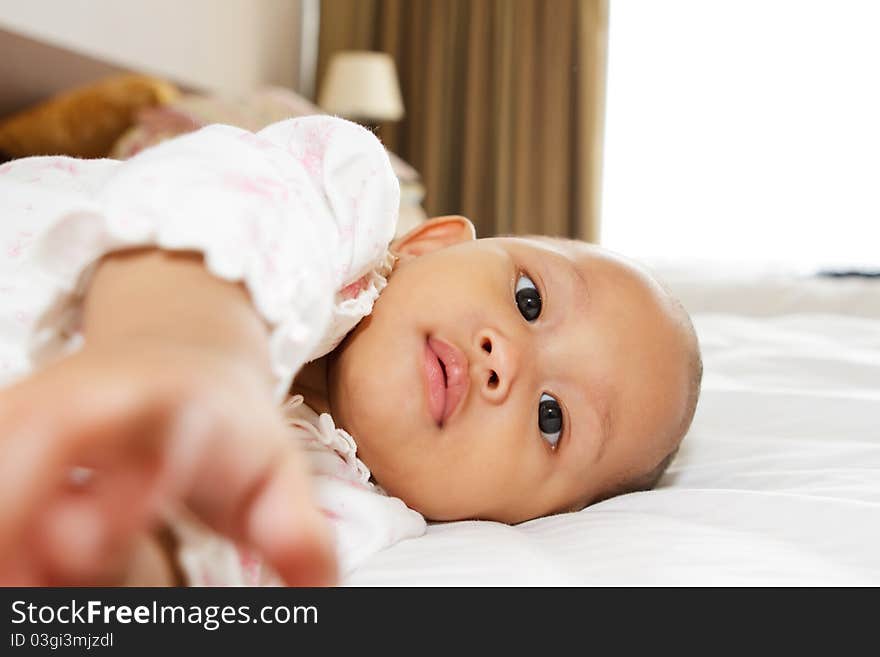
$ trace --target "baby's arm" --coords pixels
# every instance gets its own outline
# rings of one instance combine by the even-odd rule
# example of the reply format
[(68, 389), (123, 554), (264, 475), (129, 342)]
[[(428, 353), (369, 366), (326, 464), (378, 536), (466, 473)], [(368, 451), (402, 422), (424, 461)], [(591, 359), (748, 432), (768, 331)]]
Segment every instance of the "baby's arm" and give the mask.
[(206, 272), (199, 254), (188, 252), (172, 252), (153, 249), (133, 249), (112, 254), (103, 260), (92, 279), (84, 305), (83, 329), (88, 347), (100, 348), (141, 343), (190, 347), (222, 357), (242, 368), (242, 373), (254, 377), (250, 383), (260, 386), (262, 393), (272, 397), (272, 383), (267, 342), (268, 328), (254, 311), (244, 286), (220, 280)]
[[(142, 250), (117, 253), (105, 259), (95, 273), (85, 302), (84, 323), (85, 345), (80, 351), (50, 365), (2, 392), (0, 407), (0, 582), (23, 584), (114, 582), (125, 564), (137, 563), (136, 539), (159, 525), (161, 512), (171, 503), (183, 502), (208, 525), (238, 541), (256, 547), (289, 584), (331, 584), (335, 570), (333, 553), (323, 519), (314, 507), (299, 453), (289, 447), (282, 418), (273, 400), (267, 330), (241, 286), (215, 278), (204, 269), (199, 255)], [(93, 469), (93, 477), (73, 485), (66, 476), (76, 464)]]

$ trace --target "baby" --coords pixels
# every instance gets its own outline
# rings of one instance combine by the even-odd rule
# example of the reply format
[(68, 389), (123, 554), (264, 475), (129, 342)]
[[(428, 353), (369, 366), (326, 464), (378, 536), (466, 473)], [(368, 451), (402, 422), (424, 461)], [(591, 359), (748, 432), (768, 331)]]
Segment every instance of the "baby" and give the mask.
[[(312, 117), (277, 123), (256, 134), (216, 125), (148, 150), (125, 163), (43, 157), (0, 166), (0, 197), (7, 253), (2, 353), (8, 386), (0, 399), (0, 560), (6, 582), (122, 581), (129, 583), (329, 583), (335, 554), (346, 572), (376, 550), (423, 531), (428, 520), (484, 519), (512, 523), (582, 508), (611, 496), (652, 488), (670, 463), (694, 415), (702, 373), (698, 343), (685, 310), (647, 272), (619, 256), (582, 242), (544, 237), (476, 239), (465, 217), (435, 217), (392, 242), (399, 192), (385, 152), (371, 133), (338, 118)], [(335, 551), (327, 537), (321, 516), (336, 524)]]
[(480, 518), (516, 523), (548, 514), (577, 510), (612, 495), (652, 488), (670, 461), (694, 414), (700, 373), (697, 343), (687, 315), (662, 287), (630, 262), (594, 246), (572, 240), (510, 237), (474, 240), (471, 225), (461, 217), (437, 218), (394, 243), (401, 259), (372, 312), (328, 358), (327, 396), (333, 416), (358, 439), (359, 452), (385, 490), (433, 520)]

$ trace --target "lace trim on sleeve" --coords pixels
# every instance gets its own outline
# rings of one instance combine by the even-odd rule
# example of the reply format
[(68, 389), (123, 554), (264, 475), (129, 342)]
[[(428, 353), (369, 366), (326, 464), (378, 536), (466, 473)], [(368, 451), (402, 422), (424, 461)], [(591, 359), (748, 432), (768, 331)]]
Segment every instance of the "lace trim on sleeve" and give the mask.
[[(370, 481), (371, 473), (368, 467), (356, 456), (357, 445), (352, 436), (342, 429), (336, 427), (333, 418), (327, 413), (317, 414), (304, 404), (304, 399), (302, 395), (294, 395), (282, 407), (289, 426), (302, 430), (319, 443), (332, 450), (342, 458), (345, 463), (355, 474), (357, 482), (373, 490), (382, 491)], [(315, 415), (314, 421), (305, 416), (309, 414)]]

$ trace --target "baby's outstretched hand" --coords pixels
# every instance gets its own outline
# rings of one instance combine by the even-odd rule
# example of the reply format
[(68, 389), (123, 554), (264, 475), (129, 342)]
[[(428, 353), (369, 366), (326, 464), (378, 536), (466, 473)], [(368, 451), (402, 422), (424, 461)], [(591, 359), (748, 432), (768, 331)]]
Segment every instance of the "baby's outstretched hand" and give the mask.
[(289, 441), (281, 414), (251, 371), (208, 349), (145, 339), (138, 345), (87, 347), (0, 392), (0, 583), (7, 585), (54, 585), (112, 583), (124, 572), (136, 538), (160, 522), (162, 513), (171, 503), (184, 503), (210, 527), (258, 550), (288, 584), (325, 585), (334, 583), (335, 560), (324, 520), (312, 502), (305, 465)]

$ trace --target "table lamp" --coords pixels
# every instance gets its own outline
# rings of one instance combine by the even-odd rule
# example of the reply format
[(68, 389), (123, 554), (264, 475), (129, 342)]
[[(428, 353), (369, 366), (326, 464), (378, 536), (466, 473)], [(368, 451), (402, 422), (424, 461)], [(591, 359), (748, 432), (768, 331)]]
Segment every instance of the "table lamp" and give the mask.
[(329, 63), (318, 98), (318, 104), (327, 112), (370, 126), (383, 122), (399, 120), (405, 114), (394, 60), (387, 53), (368, 51), (341, 51), (334, 54)]

